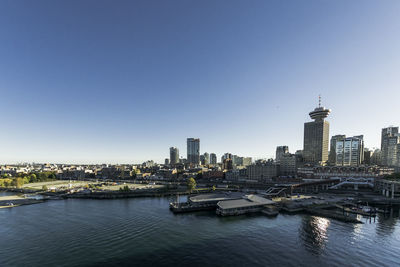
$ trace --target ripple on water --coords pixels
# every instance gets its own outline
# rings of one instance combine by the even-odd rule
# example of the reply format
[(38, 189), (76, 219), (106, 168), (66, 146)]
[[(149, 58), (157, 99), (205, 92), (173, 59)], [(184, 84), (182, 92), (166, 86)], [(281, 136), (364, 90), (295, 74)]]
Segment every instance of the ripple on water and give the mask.
[(398, 253), (400, 229), (398, 218), (387, 219), (382, 217), (377, 218), (376, 222), (359, 225), (344, 223), (314, 216), (300, 215), (279, 215), (275, 218), (260, 216), (217, 217), (213, 212), (204, 212), (175, 215), (168, 210), (169, 198), (143, 198), (138, 199), (104, 200), (75, 200), (55, 201), (12, 209), (10, 212), (0, 212), (0, 266), (98, 266), (117, 265), (121, 266), (134, 265), (148, 266), (155, 265), (159, 266), (184, 265), (199, 266), (204, 264), (218, 266), (321, 266), (399, 266)]

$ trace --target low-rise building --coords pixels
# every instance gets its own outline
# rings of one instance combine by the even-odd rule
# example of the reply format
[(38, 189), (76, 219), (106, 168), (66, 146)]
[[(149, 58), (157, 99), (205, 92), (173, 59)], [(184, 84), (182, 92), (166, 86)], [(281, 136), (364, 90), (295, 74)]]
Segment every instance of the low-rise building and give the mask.
[(316, 178), (321, 179), (336, 177), (360, 177), (369, 178), (369, 177), (373, 178), (382, 177), (385, 175), (389, 175), (394, 173), (394, 169), (392, 168), (376, 166), (361, 166), (357, 167), (347, 166), (317, 166), (313, 167), (306, 167), (298, 168), (297, 172), (298, 176), (304, 179), (312, 179)]
[(297, 160), (296, 155), (287, 153), (287, 154), (282, 155), (280, 158), (280, 175), (283, 176), (296, 176), (297, 172)]
[(249, 180), (255, 180), (259, 182), (267, 182), (272, 181), (272, 178), (277, 177), (279, 172), (279, 165), (272, 161), (268, 161), (264, 162), (259, 162), (255, 164), (251, 165), (247, 167), (247, 175)]

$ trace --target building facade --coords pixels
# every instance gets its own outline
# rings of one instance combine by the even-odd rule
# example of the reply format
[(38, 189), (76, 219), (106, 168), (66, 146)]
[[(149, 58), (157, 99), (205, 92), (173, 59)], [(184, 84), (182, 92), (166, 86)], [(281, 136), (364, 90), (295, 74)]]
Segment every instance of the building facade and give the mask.
[(270, 161), (268, 162), (262, 162), (247, 166), (247, 171), (248, 179), (250, 180), (254, 180), (260, 182), (268, 182), (272, 181), (272, 178), (274, 178), (278, 176), (279, 170), (279, 165), (274, 162)]
[(196, 138), (187, 138), (187, 163), (191, 164), (198, 165), (200, 161), (200, 139)]
[(297, 172), (297, 160), (296, 155), (292, 154), (286, 154), (282, 156), (279, 163), (280, 165), (280, 175), (283, 176), (296, 176)]
[(171, 165), (175, 165), (179, 163), (179, 149), (175, 147), (170, 147), (170, 163)]
[(210, 156), (210, 164), (216, 165), (217, 163), (217, 157), (215, 153), (211, 153)]
[(350, 137), (338, 140), (335, 141), (335, 147), (332, 149), (335, 149), (335, 164), (333, 165), (340, 166), (358, 166), (363, 163), (364, 155), (364, 144), (363, 137), (361, 134), (360, 136)]
[(209, 153), (205, 152), (202, 156), (201, 164), (204, 165), (206, 165), (210, 164), (210, 157)]
[(280, 160), (284, 155), (289, 153), (289, 150), (288, 146), (278, 146), (276, 149), (276, 157), (275, 159), (278, 163)]
[(399, 127), (390, 127), (382, 129), (381, 140), (381, 164), (385, 166), (400, 166), (399, 163), (400, 158), (398, 158), (398, 154), (399, 154), (398, 150), (399, 146), (398, 146), (400, 139), (399, 131)]
[(298, 176), (304, 179), (323, 179), (339, 177), (351, 177), (358, 178), (356, 177), (371, 178), (377, 178), (392, 174), (394, 173), (394, 169), (392, 168), (376, 166), (361, 166), (357, 167), (349, 166), (316, 166), (312, 167), (306, 167), (298, 168)]
[(325, 121), (325, 119), (331, 111), (320, 106), (313, 111), (309, 113), (310, 117), (315, 121), (304, 123), (304, 137), (303, 158), (305, 163), (316, 164), (321, 164), (325, 163), (328, 159), (329, 133), (329, 122)]
[(330, 165), (335, 165), (336, 163), (336, 143), (345, 139), (346, 137), (346, 135), (336, 135), (331, 137), (330, 146), (329, 157), (328, 157)]

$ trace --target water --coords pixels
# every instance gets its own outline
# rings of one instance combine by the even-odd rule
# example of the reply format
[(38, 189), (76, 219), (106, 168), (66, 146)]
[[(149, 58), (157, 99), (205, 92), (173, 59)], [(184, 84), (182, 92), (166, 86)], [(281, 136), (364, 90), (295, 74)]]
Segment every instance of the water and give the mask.
[(168, 203), (172, 200), (167, 198), (137, 198), (135, 199), (103, 200), (71, 200), (50, 201), (40, 204), (0, 210), (0, 266), (161, 266), (205, 266), (303, 266), (400, 266), (400, 233), (399, 212), (395, 211), (391, 218), (385, 219), (381, 216), (374, 221), (356, 225), (318, 217), (303, 215), (280, 215), (272, 219), (261, 215), (230, 217), (218, 217), (212, 212), (204, 212), (175, 215), (168, 210)]

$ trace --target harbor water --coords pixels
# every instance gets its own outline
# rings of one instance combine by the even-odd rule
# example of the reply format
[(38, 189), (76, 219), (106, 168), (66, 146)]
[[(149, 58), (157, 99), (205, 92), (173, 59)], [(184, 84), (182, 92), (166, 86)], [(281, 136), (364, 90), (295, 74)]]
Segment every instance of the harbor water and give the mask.
[(53, 201), (7, 209), (0, 209), (0, 266), (201, 266), (389, 266), (400, 266), (400, 228), (399, 211), (394, 209), (389, 216), (378, 215), (375, 220), (363, 219), (364, 224), (353, 224), (302, 214), (293, 215), (281, 214), (273, 218), (260, 215), (229, 217), (217, 217), (214, 212), (209, 211), (181, 214), (173, 214), (168, 207), (173, 198), (135, 198), (110, 200), (73, 199)]

